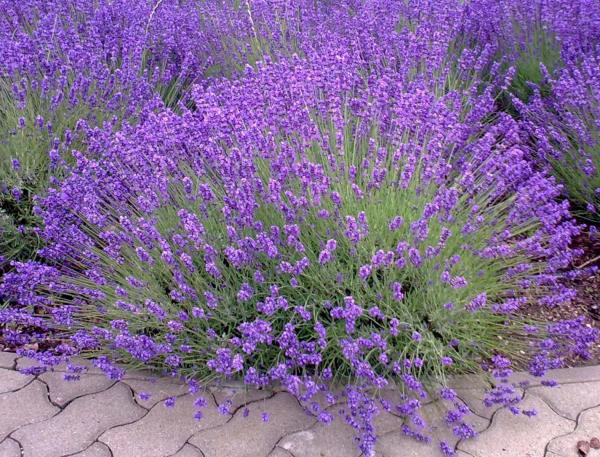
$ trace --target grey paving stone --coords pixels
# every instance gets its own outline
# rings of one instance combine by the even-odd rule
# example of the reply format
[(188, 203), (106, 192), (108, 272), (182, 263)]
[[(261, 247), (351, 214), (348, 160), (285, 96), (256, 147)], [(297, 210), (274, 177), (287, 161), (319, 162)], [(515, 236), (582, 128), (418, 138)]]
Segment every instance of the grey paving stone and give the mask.
[[(100, 369), (96, 368), (90, 360), (79, 357), (71, 359), (71, 364), (73, 365), (86, 367), (86, 373), (90, 374), (94, 374), (103, 375), (103, 373)], [(33, 359), (25, 358), (17, 358), (17, 363), (16, 368), (20, 370), (20, 369), (40, 366), (39, 362)], [(51, 371), (60, 372), (65, 372), (69, 371), (66, 364), (61, 364), (54, 367), (53, 366)]]
[(288, 451), (295, 457), (311, 457), (315, 456), (324, 457), (359, 457), (361, 453), (357, 450), (356, 443), (353, 441), (354, 433), (353, 429), (337, 416), (331, 424), (327, 425), (319, 423), (308, 429), (293, 433), (285, 436), (278, 442), (278, 446)]
[(171, 377), (165, 376), (158, 371), (135, 369), (128, 369), (125, 373), (122, 380), (142, 380), (147, 381), (154, 380), (160, 378), (165, 378), (170, 379), (175, 381), (175, 379)]
[(554, 413), (542, 400), (532, 395), (525, 394), (524, 400), (519, 405), (525, 409), (536, 409), (538, 413), (537, 417), (530, 418), (523, 415), (516, 416), (504, 409), (495, 414), (490, 428), (474, 439), (461, 442), (458, 447), (474, 457), (543, 457), (546, 445), (551, 437), (561, 435), (573, 430), (575, 426), (574, 422), (563, 418)]
[(11, 392), (19, 389), (23, 387), (27, 384), (33, 380), (33, 376), (24, 375), (16, 371), (8, 369), (4, 369), (0, 368), (0, 393)]
[(4, 351), (0, 351), (0, 368), (13, 369), (15, 366), (15, 362), (17, 357), (15, 353), (11, 352)]
[(189, 444), (185, 444), (179, 451), (171, 456), (172, 457), (204, 457), (202, 453), (196, 448), (193, 446)]
[(112, 455), (109, 449), (105, 444), (98, 442), (94, 442), (93, 444), (83, 451), (76, 454), (73, 454), (69, 457), (111, 457)]
[[(451, 429), (446, 424), (444, 420), (445, 413), (447, 412), (447, 406), (442, 402), (439, 401), (422, 406), (420, 414), (427, 423), (427, 428), (423, 431), (432, 438), (432, 443), (421, 443), (412, 438), (406, 436), (400, 429), (386, 434), (380, 437), (375, 450), (386, 457), (440, 457), (439, 442), (444, 441), (453, 447), (457, 443), (458, 438), (454, 436)], [(466, 417), (465, 421), (472, 426), (478, 432), (485, 430), (490, 422), (475, 415), (471, 415)]]
[(378, 436), (389, 433), (395, 430), (399, 430), (403, 423), (403, 418), (389, 413), (385, 411), (381, 411), (374, 419), (374, 425)]
[(595, 366), (567, 368), (565, 369), (549, 370), (546, 376), (542, 378), (534, 377), (527, 373), (519, 372), (512, 375), (509, 382), (517, 383), (523, 381), (529, 381), (530, 386), (540, 386), (543, 379), (552, 379), (561, 383), (584, 382), (600, 381), (600, 365)]
[(482, 376), (473, 374), (467, 375), (457, 375), (450, 377), (447, 383), (447, 387), (454, 389), (485, 389), (491, 387), (491, 382), (487, 379)]
[[(402, 398), (402, 389), (389, 389), (387, 388), (382, 390), (377, 393), (377, 397), (388, 401), (394, 406), (405, 401)], [(433, 392), (428, 393), (427, 397), (419, 400), (422, 405), (434, 402), (437, 396), (435, 392), (431, 391)]]
[[(339, 409), (344, 407), (343, 403), (326, 408), (334, 415), (334, 421), (328, 425), (318, 422), (308, 429), (284, 436), (277, 445), (297, 457), (310, 457), (314, 456), (327, 457), (344, 457), (359, 456), (354, 438), (354, 431), (338, 414)], [(374, 419), (374, 425), (378, 435), (382, 435), (399, 429), (403, 423), (403, 419), (382, 410)]]
[(60, 413), (48, 420), (20, 428), (12, 436), (20, 442), (24, 449), (26, 456), (43, 457), (58, 457), (82, 451), (92, 444), (102, 432), (112, 427), (134, 421), (142, 417), (146, 411), (134, 403), (130, 391), (125, 385), (118, 383), (106, 391), (75, 399)]
[(283, 448), (277, 446), (269, 453), (268, 457), (294, 457), (293, 455), (284, 449), (281, 449)]
[(600, 405), (600, 382), (586, 382), (584, 383), (560, 384), (555, 387), (535, 387), (528, 389), (528, 392), (541, 398), (547, 402), (556, 412), (572, 420), (576, 420), (580, 412), (591, 407)]
[[(314, 422), (314, 418), (306, 414), (295, 399), (288, 393), (279, 393), (263, 402), (256, 402), (248, 405), (249, 413), (248, 417), (243, 418), (243, 411), (238, 411), (228, 423), (221, 427), (197, 433), (188, 441), (202, 450), (206, 457), (246, 457), (267, 456), (282, 436), (310, 427)], [(261, 421), (260, 416), (263, 411), (269, 412), (269, 419), (266, 423)]]
[[(576, 447), (577, 442), (581, 440), (589, 440), (593, 437), (600, 437), (600, 406), (583, 411), (580, 415), (576, 429), (571, 433), (563, 436), (559, 436), (551, 440), (548, 444), (547, 452), (557, 454), (562, 457), (577, 457), (578, 453)], [(599, 451), (592, 451), (588, 456), (593, 457)], [(557, 436), (558, 434), (553, 435)]]
[[(163, 401), (167, 398), (186, 394), (189, 391), (186, 385), (172, 378), (150, 378), (146, 379), (124, 379), (122, 382), (131, 387), (135, 394), (135, 399), (137, 403), (146, 408), (150, 409), (159, 402)], [(144, 400), (140, 397), (140, 393), (146, 393), (150, 394), (150, 398)]]
[(0, 394), (0, 411), (5, 412), (10, 412), (10, 414), (0, 414), (0, 440), (2, 440), (9, 434), (18, 428), (25, 425), (45, 420), (51, 417), (57, 413), (59, 409), (48, 401), (46, 385), (34, 379), (30, 384), (18, 391), (9, 393)]
[(261, 390), (239, 387), (220, 387), (210, 389), (218, 405), (228, 400), (231, 401), (231, 410), (234, 411), (238, 408), (252, 402), (258, 401), (272, 397), (275, 394), (269, 390)]
[(21, 457), (21, 451), (19, 446), (17, 442), (9, 438), (7, 438), (0, 443), (0, 457)]
[[(177, 399), (175, 406), (167, 409), (163, 404), (157, 404), (140, 421), (111, 429), (101, 435), (100, 440), (109, 446), (113, 453), (113, 457), (129, 457), (133, 456), (154, 457), (162, 457), (170, 455), (178, 451), (193, 433), (223, 424), (228, 418), (217, 412), (215, 403), (210, 400), (208, 406), (203, 409), (204, 416), (200, 421), (196, 421), (193, 416), (195, 412), (194, 399), (191, 395), (186, 395)], [(207, 400), (211, 399), (207, 396)]]
[(116, 382), (103, 375), (82, 374), (79, 380), (73, 381), (66, 381), (64, 378), (65, 372), (45, 372), (38, 377), (48, 385), (50, 398), (55, 403), (62, 407), (75, 398), (105, 390)]
[[(499, 405), (494, 405), (490, 407), (486, 407), (483, 402), (483, 399), (485, 395), (485, 389), (456, 389), (455, 391), (459, 397), (470, 409), (474, 413), (484, 418), (491, 419), (495, 411), (502, 407)], [(524, 393), (522, 389), (516, 388), (516, 395), (522, 398)]]

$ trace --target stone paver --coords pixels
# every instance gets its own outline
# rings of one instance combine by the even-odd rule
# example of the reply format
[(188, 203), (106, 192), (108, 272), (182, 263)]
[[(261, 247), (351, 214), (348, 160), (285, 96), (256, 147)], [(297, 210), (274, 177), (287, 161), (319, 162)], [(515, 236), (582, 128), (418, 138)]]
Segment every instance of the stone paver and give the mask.
[(21, 457), (21, 451), (19, 446), (17, 442), (9, 438), (7, 438), (0, 443), (0, 457)]
[(528, 381), (531, 387), (541, 385), (541, 382), (546, 379), (556, 380), (560, 383), (576, 383), (583, 382), (600, 381), (600, 365), (594, 366), (568, 368), (566, 369), (549, 370), (546, 376), (542, 378), (534, 377), (527, 373), (520, 372), (513, 374), (509, 380), (513, 383), (518, 383), (522, 381)]
[(79, 452), (85, 449), (106, 430), (112, 427), (138, 420), (144, 415), (146, 411), (134, 403), (129, 389), (124, 384), (118, 384), (105, 391), (75, 399), (60, 413), (48, 420), (23, 427), (11, 435), (20, 442), (24, 450), (24, 457), (57, 457)]
[[(305, 413), (299, 406), (297, 400), (287, 393), (278, 393), (273, 397), (264, 401), (248, 404), (249, 416), (243, 418), (243, 411), (238, 411), (230, 421), (221, 428), (196, 433), (189, 441), (203, 451), (206, 457), (246, 457), (267, 456), (281, 438), (291, 433), (308, 428), (314, 423), (315, 419)], [(259, 419), (265, 410), (270, 414), (267, 423)]]
[[(600, 405), (599, 406), (586, 410), (580, 415), (576, 429), (572, 433), (552, 439), (548, 444), (547, 451), (558, 455), (562, 457), (577, 457), (578, 453), (576, 447), (577, 442), (581, 440), (589, 441), (593, 437), (600, 437)], [(589, 457), (595, 457), (600, 451), (591, 451)]]
[(585, 383), (575, 383), (559, 385), (553, 388), (541, 387), (535, 387), (528, 389), (528, 393), (533, 394), (541, 398), (559, 414), (575, 421), (580, 412), (594, 406), (600, 405), (600, 382), (587, 382)]
[[(445, 424), (444, 417), (447, 407), (440, 401), (428, 404), (422, 407), (421, 414), (429, 426), (423, 431), (433, 439), (432, 444), (421, 443), (405, 435), (401, 430), (397, 429), (380, 437), (376, 445), (376, 450), (382, 455), (386, 457), (440, 457), (439, 444), (440, 441), (444, 441), (452, 447), (456, 445), (458, 438), (453, 435), (452, 430)], [(470, 415), (465, 418), (465, 422), (471, 425), (476, 431), (480, 432), (486, 429), (490, 423), (486, 420), (476, 415)]]
[(93, 443), (93, 444), (83, 451), (72, 455), (69, 457), (112, 457), (110, 450), (105, 444), (98, 442)]
[[(286, 435), (278, 442), (278, 446), (288, 451), (295, 457), (310, 457), (314, 456), (325, 457), (348, 457), (359, 456), (354, 438), (354, 431), (342, 418), (336, 417), (334, 421), (328, 425), (317, 422), (311, 428)], [(374, 420), (377, 433), (382, 435), (399, 429), (403, 422), (401, 418), (385, 412), (380, 412)], [(343, 405), (327, 408), (330, 412), (337, 416), (337, 410)]]
[(231, 401), (231, 411), (234, 411), (240, 407), (253, 402), (266, 399), (273, 396), (273, 392), (266, 390), (248, 389), (228, 387), (219, 387), (221, 388), (210, 389), (218, 405), (227, 401)]
[(0, 369), (0, 393), (15, 391), (21, 388), (33, 380), (33, 376), (24, 375), (16, 371), (7, 369)]
[[(211, 400), (207, 407), (203, 409), (204, 416), (199, 422), (193, 417), (196, 410), (194, 403), (195, 398), (189, 395), (178, 398), (173, 408), (167, 408), (161, 403), (154, 406), (146, 416), (134, 423), (110, 429), (98, 439), (108, 445), (112, 451), (114, 457), (128, 457), (132, 456), (155, 457), (163, 457), (176, 453), (195, 432), (223, 424), (228, 419), (216, 411), (216, 406)], [(207, 396), (207, 400), (211, 399)]]
[(476, 438), (459, 443), (459, 448), (475, 457), (543, 457), (546, 445), (551, 437), (568, 433), (574, 429), (575, 423), (556, 414), (549, 406), (536, 396), (526, 394), (520, 406), (524, 409), (537, 409), (538, 416), (532, 418), (522, 415), (515, 416), (505, 408), (494, 415), (490, 428)]
[[(501, 406), (499, 405), (494, 405), (487, 408), (483, 401), (485, 394), (485, 390), (480, 388), (474, 389), (455, 389), (458, 396), (469, 408), (472, 412), (484, 418), (491, 419), (493, 415)], [(515, 396), (522, 398), (524, 393), (522, 389), (516, 388)]]
[(189, 444), (185, 444), (179, 451), (171, 456), (172, 457), (204, 457), (200, 450)]
[(275, 447), (272, 451), (272, 452), (268, 454), (268, 457), (294, 457), (293, 455), (284, 449), (280, 447)]
[(354, 433), (352, 428), (337, 417), (330, 425), (317, 424), (311, 429), (301, 431), (285, 436), (279, 441), (278, 446), (288, 451), (295, 457), (311, 457), (315, 456), (324, 457), (359, 457), (360, 453), (357, 449), (356, 444), (353, 440)]
[(11, 352), (0, 351), (0, 368), (14, 369), (15, 365), (15, 364), (17, 357), (15, 353)]
[[(103, 372), (98, 368), (94, 366), (90, 360), (77, 357), (71, 359), (71, 365), (82, 367), (86, 367), (86, 374), (94, 374), (103, 375)], [(25, 358), (22, 357), (17, 359), (16, 367), (19, 371), (24, 368), (37, 367), (41, 366), (39, 362), (33, 359)], [(52, 371), (59, 372), (65, 372), (69, 371), (67, 365), (63, 363), (52, 368)]]
[[(150, 409), (159, 402), (161, 402), (170, 397), (174, 397), (181, 396), (187, 393), (188, 389), (186, 385), (171, 378), (149, 378), (147, 379), (124, 379), (123, 382), (130, 386), (135, 394), (137, 403), (146, 408)], [(150, 394), (149, 398), (145, 400), (140, 397), (141, 393)]]
[(90, 394), (96, 393), (107, 389), (115, 382), (102, 375), (87, 375), (81, 376), (79, 380), (69, 381), (64, 380), (65, 372), (49, 372), (40, 374), (38, 378), (47, 384), (51, 401), (56, 404), (62, 407), (75, 398)]
[[(18, 374), (14, 367), (37, 366), (35, 361), (18, 358), (13, 354), (0, 351), (0, 457), (221, 457), (358, 457), (353, 430), (336, 414), (345, 404), (328, 405), (322, 397), (319, 402), (337, 417), (332, 424), (326, 427), (304, 410), (292, 396), (276, 388), (272, 390), (247, 390), (234, 381), (224, 386), (213, 387), (203, 395), (209, 402), (200, 421), (194, 420), (194, 397), (187, 393), (187, 386), (178, 380), (143, 371), (131, 371), (122, 382), (110, 381), (94, 366), (78, 382), (63, 381), (66, 365), (35, 377)], [(541, 380), (522, 373), (514, 374), (512, 381), (530, 380), (520, 408), (538, 410), (538, 417), (513, 416), (509, 411), (485, 407), (481, 401), (488, 383), (471, 376), (456, 377), (449, 382), (474, 414), (466, 418), (480, 433), (476, 439), (458, 442), (444, 422), (445, 409), (435, 396), (423, 403), (421, 414), (430, 426), (423, 432), (433, 437), (434, 444), (423, 444), (406, 437), (400, 429), (404, 419), (382, 411), (374, 420), (378, 436), (375, 457), (441, 457), (437, 443), (441, 440), (457, 446), (456, 457), (577, 457), (576, 441), (600, 435), (600, 366), (551, 371), (547, 379), (559, 380), (559, 386), (551, 388), (541, 386)], [(233, 416), (218, 414), (213, 399), (219, 404), (229, 400)], [(399, 390), (387, 389), (380, 395), (396, 404), (400, 401)], [(169, 397), (176, 397), (175, 408), (166, 408), (162, 402)], [(143, 392), (150, 394), (150, 399), (144, 401), (138, 396)], [(260, 420), (263, 412), (269, 412), (269, 421)], [(600, 457), (600, 451), (592, 451), (587, 457)], [(80, 359), (79, 363), (91, 367), (90, 361)], [(243, 416), (247, 407), (248, 417)]]
[(2, 440), (9, 434), (20, 427), (29, 424), (45, 420), (55, 415), (60, 410), (48, 401), (46, 386), (41, 382), (34, 380), (22, 389), (15, 392), (0, 394), (0, 412), (0, 440)]

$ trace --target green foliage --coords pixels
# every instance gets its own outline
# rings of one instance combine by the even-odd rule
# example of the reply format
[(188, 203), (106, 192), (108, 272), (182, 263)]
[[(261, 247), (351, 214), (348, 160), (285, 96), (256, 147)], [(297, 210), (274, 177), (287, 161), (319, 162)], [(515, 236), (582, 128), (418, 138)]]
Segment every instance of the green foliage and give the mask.
[(530, 83), (532, 83), (539, 87), (542, 95), (548, 95), (550, 88), (544, 81), (545, 77), (540, 65), (543, 65), (551, 76), (561, 65), (560, 46), (553, 35), (542, 26), (538, 24), (528, 33), (520, 32), (518, 26), (515, 26), (516, 30), (516, 36), (524, 36), (518, 47), (517, 51), (518, 55), (514, 66), (516, 71), (509, 90), (521, 100), (527, 104), (533, 92)]
[[(399, 240), (412, 239), (411, 222), (419, 220), (426, 206), (439, 193), (440, 185), (423, 178), (425, 164), (419, 165), (408, 187), (403, 189), (391, 184), (399, 181), (402, 168), (388, 163), (390, 174), (385, 185), (358, 198), (347, 179), (334, 180), (331, 190), (340, 193), (343, 204), (338, 209), (330, 200), (319, 208), (348, 215), (364, 212), (369, 224), (369, 234), (356, 246), (347, 239), (336, 219), (318, 217), (317, 208), (310, 209), (303, 219), (300, 230), (304, 252), (300, 255), (291, 247), (280, 246), (280, 258), (270, 258), (263, 254), (257, 261), (265, 275), (264, 283), (255, 287), (255, 295), (250, 302), (240, 302), (235, 296), (244, 283), (255, 284), (251, 267), (233, 268), (222, 254), (228, 245), (227, 224), (222, 211), (224, 191), (216, 176), (196, 176), (190, 167), (181, 164), (183, 175), (191, 177), (195, 194), (200, 184), (209, 184), (218, 199), (206, 208), (188, 197), (179, 180), (172, 180), (168, 200), (153, 214), (152, 223), (173, 252), (181, 251), (173, 241), (176, 235), (186, 236), (178, 212), (181, 208), (197, 216), (203, 222), (207, 242), (220, 254), (216, 263), (223, 276), (219, 290), (219, 306), (213, 310), (210, 320), (191, 319), (185, 329), (192, 350), (184, 355), (180, 374), (197, 376), (208, 381), (215, 374), (206, 366), (217, 348), (227, 346), (228, 339), (237, 334), (239, 323), (252, 321), (257, 317), (256, 302), (269, 296), (269, 286), (276, 285), (292, 306), (288, 313), (280, 312), (268, 317), (275, 334), (281, 334), (296, 305), (304, 306), (315, 320), (298, 322), (295, 329), (299, 336), (312, 334), (314, 321), (323, 322), (328, 331), (328, 345), (322, 366), (332, 368), (338, 381), (347, 381), (352, 375), (353, 369), (338, 343), (349, 336), (342, 321), (331, 318), (328, 305), (343, 306), (343, 297), (351, 295), (366, 308), (377, 305), (385, 315), (397, 317), (405, 330), (394, 339), (389, 355), (393, 360), (417, 357), (432, 361), (449, 354), (456, 361), (452, 368), (430, 363), (422, 369), (422, 376), (443, 379), (448, 372), (477, 372), (479, 362), (498, 353), (510, 355), (517, 364), (530, 349), (523, 335), (524, 320), (514, 319), (507, 322), (506, 316), (488, 309), (472, 314), (464, 306), (484, 291), (490, 303), (498, 303), (508, 296), (524, 276), (543, 272), (544, 262), (539, 262), (522, 274), (506, 277), (506, 270), (527, 262), (527, 258), (516, 255), (510, 259), (485, 258), (475, 253), (488, 246), (491, 237), (506, 227), (511, 199), (499, 201), (485, 193), (474, 196), (455, 182), (459, 201), (450, 221), (442, 222), (435, 217), (431, 219), (428, 234), (421, 246), (436, 246), (444, 227), (452, 233), (437, 257), (425, 258), (419, 267), (407, 261), (406, 267), (377, 270), (366, 280), (359, 279), (359, 267), (369, 263), (377, 251), (395, 251)], [(133, 303), (158, 302), (170, 316), (184, 310), (189, 315), (193, 314), (194, 301), (173, 302), (167, 291), (174, 289), (173, 267), (163, 258), (163, 249), (157, 246), (148, 251), (152, 259), (150, 263), (140, 260), (136, 252), (141, 242), (121, 246), (122, 262), (117, 262), (101, 249), (102, 244), (94, 226), (88, 226), (88, 232), (99, 240), (92, 254), (100, 259), (100, 267), (108, 282), (103, 286), (80, 277), (72, 279), (77, 287), (100, 289), (103, 296), (78, 317), (79, 323), (110, 329), (112, 320), (127, 320), (131, 334), (145, 334), (161, 341), (168, 332), (165, 324), (144, 313), (132, 313), (113, 304), (121, 299), (115, 289), (126, 290), (127, 301)], [(346, 164), (361, 167), (373, 143), (386, 149), (389, 162), (393, 154), (393, 145), (382, 143), (375, 125), (362, 135), (356, 135), (358, 120), (348, 119), (343, 146)], [(179, 259), (177, 269), (199, 297), (215, 288), (214, 279), (205, 271), (203, 250), (190, 251), (196, 271), (190, 271)], [(264, 201), (256, 210), (255, 220), (267, 227), (279, 227), (282, 232), (286, 222), (278, 208)], [(299, 261), (305, 255), (311, 264), (298, 278), (299, 284), (293, 287), (278, 269), (281, 258)], [(254, 366), (266, 368), (276, 366), (283, 354), (274, 345), (254, 353)], [(440, 265), (451, 264), (455, 255), (461, 258), (449, 271), (452, 276), (469, 278), (467, 287), (455, 288), (440, 279)], [(326, 175), (335, 176), (322, 146), (315, 142), (306, 154), (310, 161), (323, 167)], [(366, 314), (357, 323), (358, 335), (366, 337), (383, 330), (386, 324)], [(486, 208), (487, 223), (471, 233), (463, 233), (462, 228), (472, 219), (475, 208)], [(333, 262), (320, 265), (319, 252), (330, 237), (338, 240)], [(255, 167), (266, 188), (275, 171), (267, 160), (255, 158)], [(377, 372), (386, 373), (391, 368), (378, 361), (375, 350), (367, 359)], [(525, 220), (520, 227), (512, 227), (516, 237), (535, 229), (535, 222)], [(134, 368), (139, 364), (127, 351), (118, 351), (119, 361)], [(405, 298), (400, 302), (393, 299), (391, 285), (396, 282), (402, 283)], [(328, 122), (320, 122), (321, 133), (335, 142), (335, 131)], [(406, 221), (398, 231), (390, 231), (388, 225), (394, 216), (400, 216)], [(365, 189), (372, 170), (359, 168), (365, 177), (358, 176), (356, 184)], [(256, 237), (257, 230), (247, 227), (240, 237)], [(417, 331), (424, 336), (420, 343), (411, 339), (411, 331)], [(145, 287), (133, 287), (129, 281), (131, 277), (143, 282)], [(452, 349), (454, 339), (461, 340), (460, 346)], [(279, 138), (292, 144), (294, 138)], [(216, 337), (210, 337), (209, 330), (215, 331)], [(115, 224), (116, 233), (124, 229)]]

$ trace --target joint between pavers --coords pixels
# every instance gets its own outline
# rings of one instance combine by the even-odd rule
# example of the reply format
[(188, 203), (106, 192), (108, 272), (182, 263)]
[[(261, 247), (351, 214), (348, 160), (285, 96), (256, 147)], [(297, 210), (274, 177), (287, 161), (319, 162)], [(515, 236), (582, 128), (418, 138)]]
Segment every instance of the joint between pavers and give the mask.
[(70, 402), (66, 404), (63, 406), (61, 406), (53, 401), (51, 398), (50, 393), (50, 388), (48, 384), (43, 380), (41, 379), (36, 379), (40, 382), (45, 386), (47, 399), (51, 405), (55, 406), (59, 408), (59, 412), (63, 410)]
[(4, 441), (7, 439), (11, 439), (16, 442), (19, 448), (20, 455), (23, 456), (24, 454), (24, 449), (20, 441), (10, 435), (16, 431), (15, 429), (12, 433), (7, 436)]
[[(132, 421), (112, 426), (102, 432), (95, 440), (103, 444), (109, 448), (110, 450), (110, 448), (109, 444), (103, 441), (102, 440), (102, 436), (108, 432), (109, 431), (113, 429), (133, 424), (141, 420), (145, 417), (150, 413), (150, 409), (147, 409), (142, 407), (142, 409), (146, 411), (143, 415), (136, 419)], [(112, 454), (112, 449), (111, 451), (111, 456)]]
[(71, 457), (87, 450), (93, 446), (97, 443), (102, 445), (106, 447), (108, 449), (111, 456), (112, 457), (112, 451), (105, 443), (99, 442), (97, 439), (92, 442), (91, 442), (89, 446), (82, 450), (76, 451), (73, 453), (63, 456), (64, 457)]
[[(488, 423), (487, 427), (480, 432), (477, 432), (479, 436), (491, 429), (492, 426), (496, 417), (496, 415), (498, 415), (500, 411), (504, 409), (505, 408), (501, 407), (492, 413), (491, 418), (487, 419)], [(460, 451), (465, 453), (474, 457), (474, 456), (465, 450), (461, 448), (460, 447), (461, 444), (467, 441), (463, 439), (459, 439), (455, 445), (454, 448), (455, 451)], [(522, 398), (523, 399), (525, 395), (525, 393)]]
[(579, 428), (581, 419), (583, 414), (586, 412), (596, 408), (600, 407), (600, 405), (596, 405), (584, 409), (578, 413), (577, 417), (575, 421), (575, 425), (574, 429), (568, 432), (551, 438), (546, 444), (544, 451), (545, 455), (548, 451), (548, 446), (554, 441), (560, 438), (561, 438), (565, 437), (575, 432)]
[(550, 410), (560, 417), (574, 423), (575, 423), (576, 426), (578, 421), (566, 416), (562, 413), (556, 410), (554, 406), (541, 396), (536, 394), (532, 392), (527, 392), (527, 394), (536, 398), (543, 402)]
[(34, 382), (38, 378), (34, 377), (31, 379), (25, 384), (16, 389), (0, 392), (0, 396), (1, 395), (18, 392), (19, 391), (25, 388)]
[[(202, 457), (203, 457), (207, 454), (204, 454), (200, 448), (194, 444), (189, 442), (189, 441), (186, 441), (184, 445), (185, 446), (186, 444), (193, 447), (195, 449), (199, 452)], [(191, 435), (189, 439), (188, 437), (188, 440), (191, 438)], [(193, 434), (192, 436), (194, 436)]]
[[(79, 395), (76, 396), (71, 399), (62, 406), (60, 404), (56, 403), (51, 399), (50, 394), (50, 387), (47, 382), (40, 378), (36, 379), (46, 386), (48, 393), (48, 399), (51, 404), (61, 409), (62, 410), (69, 406), (72, 402), (76, 400), (87, 396), (99, 394), (105, 392), (115, 386), (119, 381), (114, 381), (106, 387), (100, 390)], [(64, 380), (63, 382), (79, 382), (77, 381), (68, 381)], [(88, 375), (91, 376), (104, 376), (102, 375)]]

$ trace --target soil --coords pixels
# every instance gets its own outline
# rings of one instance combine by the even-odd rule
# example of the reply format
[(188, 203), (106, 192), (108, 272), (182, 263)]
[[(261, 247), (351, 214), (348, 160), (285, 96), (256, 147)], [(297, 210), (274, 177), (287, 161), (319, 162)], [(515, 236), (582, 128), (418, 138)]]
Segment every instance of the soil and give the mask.
[[(576, 297), (571, 303), (551, 308), (538, 305), (531, 305), (523, 310), (526, 315), (539, 320), (554, 322), (577, 317), (582, 315), (586, 317), (586, 325), (600, 330), (600, 233), (592, 237), (589, 232), (585, 232), (575, 240), (574, 247), (583, 248), (584, 254), (573, 267), (577, 268), (597, 266), (599, 270), (594, 274), (572, 281), (565, 281), (565, 285), (578, 291)], [(600, 364), (600, 340), (591, 349), (591, 358), (587, 360), (576, 359), (568, 361), (568, 366), (580, 366)]]

